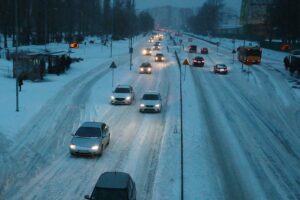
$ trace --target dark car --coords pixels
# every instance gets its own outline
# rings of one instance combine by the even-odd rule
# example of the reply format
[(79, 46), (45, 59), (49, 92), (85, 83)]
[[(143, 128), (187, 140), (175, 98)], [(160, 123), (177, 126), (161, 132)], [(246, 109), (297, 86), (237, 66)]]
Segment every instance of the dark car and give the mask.
[(122, 172), (106, 172), (101, 175), (100, 176), (97, 182), (91, 195), (91, 196), (87, 195), (86, 194), (85, 199), (92, 200), (136, 200), (136, 187), (134, 182), (129, 174)]
[(228, 72), (227, 66), (224, 64), (216, 64), (214, 67), (214, 73), (227, 74)]
[(193, 60), (193, 66), (198, 66), (203, 67), (205, 62), (204, 58), (202, 57), (197, 56), (197, 58), (196, 56)]
[(157, 53), (155, 57), (155, 62), (164, 62), (165, 60), (165, 58), (163, 54), (161, 53)]
[(139, 68), (139, 73), (142, 74), (146, 74), (144, 73), (148, 74), (151, 74), (152, 72), (152, 65), (148, 62), (144, 62), (146, 63), (142, 63)]
[(157, 51), (161, 50), (161, 46), (157, 45), (154, 45), (152, 50), (155, 51)]
[(69, 146), (70, 153), (73, 155), (102, 155), (103, 152), (105, 147), (109, 144), (110, 140), (110, 133), (109, 128), (105, 123), (101, 122), (84, 122), (80, 127), (73, 136)]
[(204, 48), (201, 49), (201, 54), (208, 54), (208, 49), (204, 47)]
[(190, 45), (188, 48), (188, 52), (191, 53), (197, 53), (197, 46), (195, 45)]
[(143, 48), (142, 54), (146, 56), (151, 56), (152, 55), (152, 51), (151, 48), (145, 48), (144, 50)]

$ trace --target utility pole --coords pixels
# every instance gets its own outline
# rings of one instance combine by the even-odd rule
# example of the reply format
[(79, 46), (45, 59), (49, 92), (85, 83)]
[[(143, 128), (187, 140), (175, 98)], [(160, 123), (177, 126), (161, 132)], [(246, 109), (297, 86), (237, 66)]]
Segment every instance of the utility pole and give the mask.
[(114, 27), (114, 6), (115, 8), (114, 3), (115, 5), (114, 0), (112, 2), (111, 16), (112, 14), (111, 18), (112, 22), (111, 20), (111, 36), (110, 40), (111, 38), (110, 47), (110, 56), (112, 59), (113, 47), (113, 41)]
[(44, 3), (44, 14), (45, 12), (44, 21), (44, 37), (45, 53), (47, 50), (47, 36), (48, 20), (48, 11), (47, 7), (48, 8), (47, 4), (47, 0), (45, 0)]
[[(16, 40), (16, 53), (15, 60), (17, 61), (18, 59), (18, 50), (19, 40), (18, 42), (19, 38), (18, 17), (18, 0), (15, 0), (15, 24)], [(14, 68), (15, 72), (13, 73), (15, 73), (16, 85), (16, 112), (19, 112), (19, 99), (18, 80), (19, 78), (17, 73), (16, 75), (16, 65)], [(14, 62), (15, 65), (17, 62)]]
[(132, 61), (133, 47), (133, 39), (131, 34), (129, 41), (129, 46), (130, 60), (130, 72), (132, 69)]

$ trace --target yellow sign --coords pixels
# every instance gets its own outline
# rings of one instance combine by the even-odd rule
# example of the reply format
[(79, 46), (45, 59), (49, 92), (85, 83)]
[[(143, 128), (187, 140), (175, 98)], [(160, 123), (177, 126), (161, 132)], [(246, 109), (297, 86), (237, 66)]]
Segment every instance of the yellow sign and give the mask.
[(185, 59), (183, 62), (183, 65), (190, 65), (189, 61), (187, 60), (189, 59)]

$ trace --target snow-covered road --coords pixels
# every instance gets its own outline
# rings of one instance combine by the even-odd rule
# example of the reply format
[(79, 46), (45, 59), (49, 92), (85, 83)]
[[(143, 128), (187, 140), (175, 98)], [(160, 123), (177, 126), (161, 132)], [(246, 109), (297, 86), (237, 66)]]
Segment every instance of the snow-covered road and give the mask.
[[(100, 174), (106, 171), (125, 171), (130, 173), (136, 182), (138, 194), (138, 199), (152, 199), (152, 193), (162, 138), (169, 129), (165, 127), (167, 111), (170, 107), (168, 101), (170, 88), (168, 71), (173, 70), (168, 63), (153, 63), (154, 70), (152, 75), (138, 75), (138, 66), (145, 61), (153, 61), (153, 57), (140, 57), (141, 47), (146, 44), (142, 43), (136, 47), (133, 70), (129, 71), (127, 63), (128, 55), (123, 55), (116, 58), (118, 68), (115, 73), (116, 84), (131, 84), (134, 88), (136, 95), (136, 99), (132, 106), (113, 106), (109, 104), (111, 92), (111, 75), (109, 67), (110, 61), (104, 63), (80, 76), (63, 87), (55, 97), (48, 102), (26, 127), (19, 132), (14, 142), (1, 158), (2, 164), (6, 168), (1, 168), (1, 177), (3, 177), (5, 187), (1, 189), (3, 196), (10, 199), (32, 199), (81, 199), (85, 194), (89, 194), (92, 190), (96, 181)], [(72, 134), (83, 121), (105, 121), (111, 128), (111, 141), (101, 158), (74, 158), (69, 155), (68, 146)], [(146, 90), (157, 90), (162, 93), (163, 101), (163, 112), (159, 114), (142, 114), (138, 112), (139, 99)], [(173, 107), (178, 105), (172, 103)]]
[[(50, 99), (42, 107), (15, 136), (0, 140), (1, 147), (0, 162), (0, 199), (52, 199), (83, 199), (84, 194), (90, 194), (100, 174), (106, 171), (124, 171), (130, 173), (136, 183), (138, 200), (159, 200), (180, 199), (180, 173), (179, 70), (171, 46), (169, 54), (164, 47), (163, 52), (167, 57), (167, 63), (155, 63), (153, 57), (145, 57), (140, 55), (141, 48), (149, 45), (142, 39), (136, 45), (134, 53), (133, 70), (129, 71), (128, 52), (114, 57), (118, 67), (115, 71), (115, 84), (131, 84), (135, 91), (136, 97), (132, 106), (112, 106), (109, 102), (112, 89), (111, 84), (111, 72), (109, 68), (110, 59), (82, 74), (63, 86), (54, 97)], [(216, 53), (216, 47), (200, 40), (195, 40), (195, 45), (209, 47), (209, 55), (203, 55), (206, 61), (204, 68), (188, 67), (183, 87), (184, 191), (185, 199), (191, 200), (206, 199), (300, 199), (300, 112), (298, 91), (291, 83), (292, 79), (284, 69), (281, 62), (283, 54), (267, 51), (261, 65), (251, 66), (249, 75), (246, 66), (242, 70), (239, 62), (232, 63), (231, 46), (221, 46)], [(73, 157), (69, 155), (68, 148), (72, 133), (85, 121), (105, 121), (111, 128), (111, 142), (100, 158)], [(163, 112), (158, 114), (138, 113), (139, 99), (146, 90), (158, 90), (163, 96)], [(216, 75), (211, 71), (214, 63), (226, 63), (231, 71), (226, 75)], [(153, 75), (138, 74), (138, 66), (145, 61), (150, 61), (153, 66)], [(179, 55), (181, 60), (187, 57), (192, 58), (197, 54), (190, 55), (182, 51)], [(170, 41), (164, 40), (163, 45), (171, 45)], [(189, 40), (183, 36), (184, 41)]]
[[(215, 47), (203, 41), (197, 41), (198, 47), (209, 46), (210, 54), (202, 56), (207, 60), (204, 68), (189, 68), (190, 72), (185, 88), (188, 89), (192, 84), (196, 89), (197, 93), (194, 97), (198, 103), (198, 111), (202, 116), (199, 121), (202, 126), (199, 130), (199, 137), (203, 138), (208, 145), (207, 153), (211, 154), (216, 176), (219, 181), (219, 190), (214, 190), (211, 194), (202, 199), (220, 199), (300, 199), (300, 149), (299, 145), (300, 115), (299, 99), (288, 81), (290, 77), (284, 71), (281, 62), (275, 62), (271, 68), (265, 66), (269, 59), (266, 55), (262, 64), (251, 66), (249, 75), (242, 70), (239, 62), (232, 63), (232, 56), (230, 50), (222, 49), (217, 54)], [(228, 75), (217, 75), (212, 72), (212, 66), (217, 63), (224, 63), (231, 68)], [(195, 55), (183, 55), (181, 57), (191, 57)], [(187, 181), (187, 186), (194, 187)], [(190, 152), (187, 144), (186, 152)]]

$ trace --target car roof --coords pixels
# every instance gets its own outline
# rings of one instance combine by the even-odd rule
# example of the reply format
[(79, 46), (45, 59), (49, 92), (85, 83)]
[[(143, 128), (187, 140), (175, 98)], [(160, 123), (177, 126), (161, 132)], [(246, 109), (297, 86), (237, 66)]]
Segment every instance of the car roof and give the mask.
[(158, 53), (155, 55), (163, 55), (163, 53)]
[(146, 94), (153, 94), (160, 95), (160, 93), (155, 91), (148, 91), (144, 92), (144, 96)]
[(141, 67), (144, 66), (150, 65), (151, 67), (151, 64), (149, 62), (145, 62), (141, 64)]
[(105, 173), (101, 174), (96, 184), (96, 187), (99, 188), (103, 188), (120, 189), (124, 189), (128, 188), (129, 180), (131, 179), (130, 175), (124, 172), (103, 172)]
[(203, 57), (197, 56), (193, 59), (205, 59)]
[(104, 123), (102, 122), (85, 122), (79, 127), (97, 128), (101, 128)]
[(222, 66), (227, 67), (225, 64), (216, 64), (216, 66)]
[(116, 88), (130, 88), (131, 86), (132, 85), (123, 84), (119, 84), (119, 86), (118, 84)]

